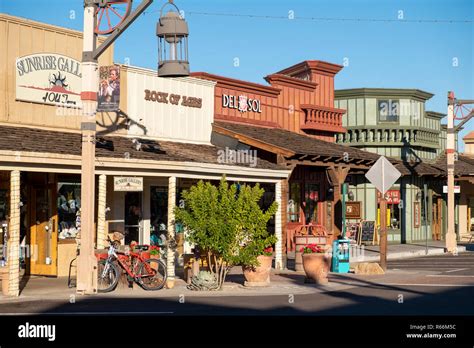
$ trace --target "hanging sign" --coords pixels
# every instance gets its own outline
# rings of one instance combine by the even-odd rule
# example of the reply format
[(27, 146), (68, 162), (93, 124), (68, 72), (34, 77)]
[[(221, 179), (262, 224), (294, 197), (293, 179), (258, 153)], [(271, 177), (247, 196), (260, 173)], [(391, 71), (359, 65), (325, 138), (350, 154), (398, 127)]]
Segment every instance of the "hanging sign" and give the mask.
[(114, 191), (128, 191), (126, 192), (135, 191), (139, 192), (143, 191), (143, 177), (114, 177)]
[[(454, 193), (460, 193), (460, 186), (458, 185), (454, 185)], [(448, 187), (449, 186), (445, 185), (443, 187), (443, 193), (448, 193)]]
[(81, 102), (80, 96), (82, 87), (81, 82), (81, 62), (69, 57), (61, 55), (48, 53), (41, 53), (24, 56), (16, 59), (16, 99), (18, 100), (51, 105), (56, 105), (72, 107), (81, 107)]
[(97, 111), (101, 112), (114, 111), (119, 111), (120, 95), (120, 67), (116, 65), (108, 66), (100, 67), (99, 78), (99, 84), (98, 102)]

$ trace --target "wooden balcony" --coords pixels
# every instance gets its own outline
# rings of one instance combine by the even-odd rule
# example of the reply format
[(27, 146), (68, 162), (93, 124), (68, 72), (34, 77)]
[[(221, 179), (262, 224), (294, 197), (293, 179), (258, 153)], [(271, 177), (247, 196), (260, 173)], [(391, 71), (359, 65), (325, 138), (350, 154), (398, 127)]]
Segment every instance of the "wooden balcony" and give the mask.
[(342, 126), (342, 117), (346, 110), (334, 108), (308, 104), (304, 104), (300, 106), (305, 114), (305, 119), (304, 124), (300, 125), (302, 130), (313, 130), (329, 132), (334, 133), (344, 133), (347, 131)]

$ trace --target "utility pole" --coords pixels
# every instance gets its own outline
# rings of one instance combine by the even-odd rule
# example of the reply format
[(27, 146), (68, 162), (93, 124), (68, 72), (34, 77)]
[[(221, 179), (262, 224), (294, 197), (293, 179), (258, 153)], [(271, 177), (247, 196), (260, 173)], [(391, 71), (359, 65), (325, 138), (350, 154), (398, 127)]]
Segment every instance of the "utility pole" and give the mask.
[[(448, 111), (447, 115), (448, 119), (447, 138), (447, 147), (446, 151), (447, 163), (447, 184), (448, 188), (447, 199), (448, 213), (447, 211), (448, 223), (448, 229), (446, 235), (446, 248), (449, 253), (457, 253), (457, 237), (455, 231), (455, 208), (454, 185), (454, 175), (455, 154), (456, 150), (455, 143), (455, 134), (462, 126), (474, 116), (474, 109), (469, 110), (464, 104), (474, 104), (474, 100), (459, 100), (455, 99), (454, 92), (450, 91), (448, 93)], [(463, 121), (461, 121), (455, 128), (454, 123), (455, 118)], [(455, 109), (462, 115), (455, 116)], [(470, 113), (463, 115), (466, 110)]]
[(93, 52), (96, 48), (97, 35), (95, 34), (96, 22), (95, 12), (96, 8), (94, 1), (85, 0), (84, 5), (84, 21), (83, 44), (82, 71), (82, 89), (81, 96), (83, 112), (81, 123), (82, 145), (81, 164), (81, 228), (80, 253), (78, 257), (77, 278), (77, 292), (84, 294), (93, 294), (97, 292), (97, 262), (94, 252), (94, 209), (95, 187), (95, 145), (96, 123), (95, 117), (97, 108), (98, 74), (98, 61), (93, 56)]
[[(81, 96), (83, 112), (81, 123), (82, 144), (81, 163), (81, 228), (80, 249), (77, 266), (77, 292), (81, 294), (97, 294), (97, 261), (94, 251), (95, 232), (94, 228), (95, 178), (95, 148), (98, 76), (98, 58), (133, 22), (154, 0), (143, 0), (137, 8), (130, 14), (132, 0), (115, 1), (109, 0), (84, 0), (84, 16), (82, 70), (82, 89)], [(100, 25), (97, 21), (98, 10), (105, 12), (107, 16), (99, 15), (99, 22), (107, 19), (108, 27), (100, 33), (110, 35), (97, 49), (97, 33)], [(119, 6), (124, 5), (127, 9), (126, 14), (120, 17), (121, 21), (115, 25), (111, 24), (109, 15), (113, 12), (118, 13), (112, 6)]]

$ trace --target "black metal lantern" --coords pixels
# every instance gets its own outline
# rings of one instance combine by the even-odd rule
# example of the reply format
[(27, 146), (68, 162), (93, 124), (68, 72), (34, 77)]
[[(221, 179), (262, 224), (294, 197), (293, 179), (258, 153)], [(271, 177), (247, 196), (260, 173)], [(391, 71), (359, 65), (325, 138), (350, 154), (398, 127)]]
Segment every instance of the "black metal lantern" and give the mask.
[[(189, 76), (188, 46), (188, 37), (189, 33), (187, 23), (180, 15), (178, 7), (171, 0), (161, 8), (160, 14), (160, 18), (157, 24), (156, 34), (158, 37), (158, 76), (168, 77)], [(171, 10), (163, 16), (163, 10), (168, 5), (173, 6), (176, 11)]]

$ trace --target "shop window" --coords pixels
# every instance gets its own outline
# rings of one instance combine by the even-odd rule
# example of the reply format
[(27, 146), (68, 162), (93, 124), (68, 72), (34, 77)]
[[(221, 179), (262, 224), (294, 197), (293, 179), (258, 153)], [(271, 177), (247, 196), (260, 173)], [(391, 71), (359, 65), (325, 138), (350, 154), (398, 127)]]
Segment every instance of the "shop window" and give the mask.
[(80, 229), (80, 214), (79, 212), (81, 204), (80, 196), (81, 190), (81, 186), (79, 182), (58, 182), (58, 189), (57, 207), (58, 215), (58, 238), (61, 239), (75, 238)]
[(318, 210), (319, 204), (318, 206), (319, 196), (319, 184), (306, 183), (304, 193), (304, 203), (305, 223), (307, 224), (311, 223), (316, 224), (318, 223)]
[(291, 182), (293, 183), (290, 183), (290, 198), (288, 204), (288, 222), (299, 222), (300, 217), (301, 191), (300, 193), (301, 189), (300, 183), (295, 182)]
[(381, 122), (394, 122), (398, 123), (399, 121), (400, 109), (400, 105), (399, 100), (388, 99), (386, 100), (378, 100), (377, 102), (378, 120)]
[(164, 186), (150, 186), (150, 204), (151, 224), (150, 239), (152, 244), (159, 245), (164, 245), (166, 238), (167, 233), (168, 211), (168, 188)]
[[(387, 191), (385, 196), (387, 200), (386, 227), (390, 229), (401, 229), (401, 222), (400, 191), (395, 189)], [(377, 225), (380, 226), (380, 194), (381, 193), (377, 192), (377, 199), (378, 203), (377, 210)]]

